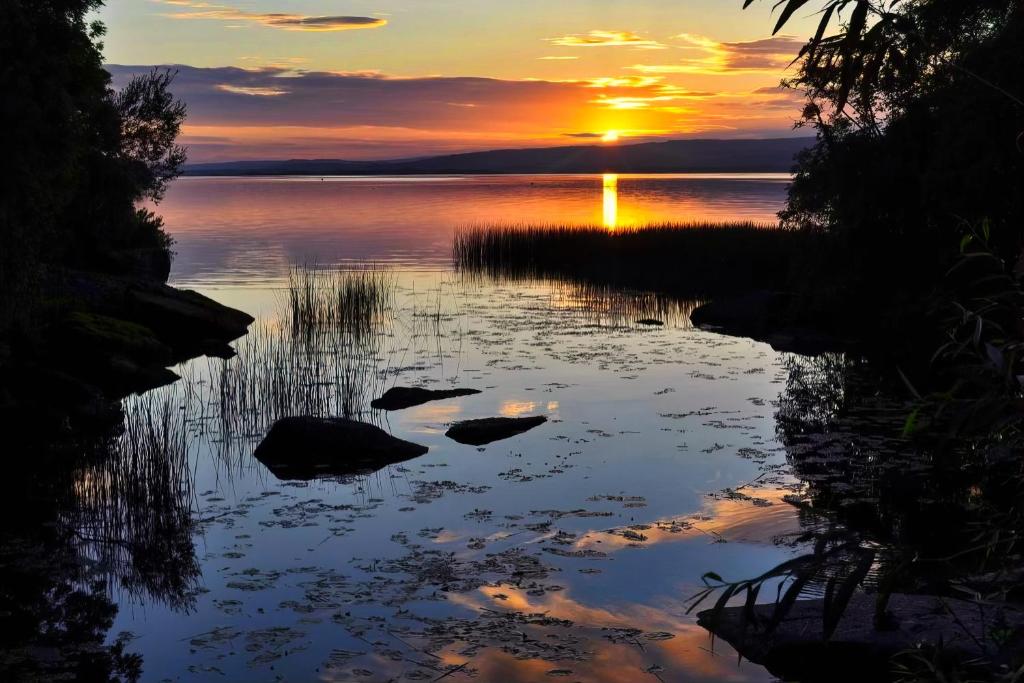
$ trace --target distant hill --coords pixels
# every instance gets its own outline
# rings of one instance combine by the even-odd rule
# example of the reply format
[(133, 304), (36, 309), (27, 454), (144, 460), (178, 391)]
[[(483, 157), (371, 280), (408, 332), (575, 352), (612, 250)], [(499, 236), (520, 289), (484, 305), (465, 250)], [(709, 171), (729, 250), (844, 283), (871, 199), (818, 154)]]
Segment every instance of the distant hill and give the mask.
[(193, 164), (186, 167), (185, 175), (378, 175), (475, 173), (484, 174), (533, 173), (703, 173), (726, 172), (787, 172), (793, 169), (795, 154), (813, 144), (813, 138), (780, 138), (776, 139), (740, 140), (697, 139), (630, 144), (581, 145), (540, 148), (508, 149), (389, 161), (352, 161), (327, 159), (229, 162)]

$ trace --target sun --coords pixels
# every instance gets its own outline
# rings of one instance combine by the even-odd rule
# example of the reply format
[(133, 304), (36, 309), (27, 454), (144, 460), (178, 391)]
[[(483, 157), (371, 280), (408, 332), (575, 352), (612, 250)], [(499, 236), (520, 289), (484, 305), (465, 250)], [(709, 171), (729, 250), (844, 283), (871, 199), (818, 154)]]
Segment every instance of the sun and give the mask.
[(608, 143), (613, 143), (618, 141), (620, 137), (619, 132), (615, 130), (609, 130), (602, 136), (601, 141)]

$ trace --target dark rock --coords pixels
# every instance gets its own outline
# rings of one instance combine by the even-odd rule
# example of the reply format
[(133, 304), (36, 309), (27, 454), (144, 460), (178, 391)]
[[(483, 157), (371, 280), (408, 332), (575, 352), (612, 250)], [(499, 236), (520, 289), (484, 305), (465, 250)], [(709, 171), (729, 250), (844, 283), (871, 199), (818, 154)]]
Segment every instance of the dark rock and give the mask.
[(791, 297), (785, 293), (765, 291), (755, 291), (744, 295), (715, 299), (694, 309), (690, 315), (691, 322), (697, 327), (727, 335), (747, 337), (770, 344), (776, 351), (813, 355), (834, 351), (850, 350), (853, 346), (852, 342), (811, 326), (793, 323), (791, 312)]
[(403, 409), (423, 404), (432, 401), (477, 394), (482, 392), (473, 389), (461, 388), (446, 390), (434, 390), (412, 387), (392, 387), (381, 397), (372, 401), (371, 406), (376, 409), (386, 410), (390, 411)]
[(196, 292), (178, 289), (162, 283), (79, 271), (65, 271), (51, 274), (53, 295), (64, 299), (73, 310), (85, 311), (135, 323), (150, 328), (162, 342), (172, 347), (180, 360), (202, 352), (201, 348), (215, 341), (225, 343), (245, 335), (254, 318), (246, 313), (225, 306)]
[(779, 325), (787, 310), (789, 301), (788, 296), (781, 293), (765, 291), (754, 291), (745, 295), (717, 298), (692, 310), (690, 317), (693, 324), (700, 327), (742, 336), (760, 336)]
[(207, 345), (213, 340), (229, 341), (245, 335), (254, 318), (246, 313), (222, 305), (196, 292), (176, 289), (165, 285), (152, 285), (147, 287), (138, 286), (130, 289), (128, 293), (129, 309), (136, 320), (152, 328), (163, 336), (173, 341), (178, 348)]
[(38, 351), (46, 366), (57, 368), (71, 376), (76, 376), (113, 397), (142, 392), (177, 381), (180, 377), (165, 367), (174, 363), (174, 354), (171, 348), (160, 340), (151, 329), (139, 324), (95, 313), (75, 311), (48, 329)]
[(650, 318), (646, 318), (635, 321), (636, 324), (648, 326), (663, 326), (664, 322), (660, 320)]
[(0, 409), (14, 420), (32, 417), (38, 429), (58, 428), (81, 417), (90, 422), (104, 421), (119, 398), (166, 384), (179, 379), (167, 366), (204, 354), (228, 359), (235, 353), (228, 343), (245, 334), (254, 318), (194, 292), (175, 289), (159, 281), (159, 272), (144, 277), (123, 277), (101, 272), (89, 272), (59, 268), (39, 268), (40, 299), (46, 309), (46, 318), (56, 322), (12, 340), (8, 359), (0, 359)]
[(141, 363), (152, 363), (166, 366), (172, 364), (172, 350), (158, 339), (152, 330), (147, 327), (131, 322), (93, 313), (89, 313), (79, 311), (71, 314), (59, 325), (52, 336), (55, 344), (59, 345), (67, 354), (92, 356), (113, 353), (120, 354)]
[[(102, 390), (79, 377), (50, 367), (42, 367), (31, 364), (22, 364), (9, 373), (0, 374), (0, 386), (14, 391), (0, 417), (0, 423), (14, 433), (24, 429), (36, 430), (41, 427), (52, 430), (51, 435), (69, 426), (84, 433), (102, 433), (121, 425), (123, 418), (120, 401), (108, 399)], [(21, 440), (29, 441), (30, 437)]]
[(342, 418), (320, 418), (304, 416), (284, 418), (275, 423), (253, 455), (280, 479), (307, 479), (373, 472), (388, 465), (412, 459), (428, 452), (426, 447), (399, 439), (372, 425)]
[(77, 373), (100, 383), (103, 388), (114, 395), (127, 395), (133, 393), (141, 394), (147, 391), (171, 384), (181, 377), (171, 370), (158, 364), (142, 364), (129, 357), (116, 354), (109, 354), (98, 362), (93, 371)]
[(539, 426), (548, 420), (544, 415), (520, 418), (509, 418), (497, 417), (465, 421), (454, 423), (445, 435), (460, 443), (479, 446), (514, 436)]
[[(716, 614), (711, 609), (698, 614), (698, 620), (701, 625), (730, 644), (744, 657), (767, 668), (772, 674), (784, 680), (817, 681), (884, 681), (890, 678), (892, 657), (922, 644), (941, 645), (946, 653), (967, 660), (980, 658), (996, 662), (1003, 661), (1013, 654), (988, 636), (996, 626), (1007, 628), (1019, 637), (1024, 627), (1024, 614), (1016, 610), (989, 606), (983, 609), (978, 604), (958, 599), (899, 594), (891, 596), (888, 605), (888, 618), (884, 629), (877, 629), (874, 623), (876, 596), (859, 593), (852, 598), (830, 639), (825, 640), (823, 634), (823, 600), (797, 601), (787, 616), (772, 631), (767, 625), (775, 609), (775, 604), (756, 605), (751, 620), (745, 620), (743, 607), (729, 607)], [(1011, 638), (1001, 642), (1020, 641)]]

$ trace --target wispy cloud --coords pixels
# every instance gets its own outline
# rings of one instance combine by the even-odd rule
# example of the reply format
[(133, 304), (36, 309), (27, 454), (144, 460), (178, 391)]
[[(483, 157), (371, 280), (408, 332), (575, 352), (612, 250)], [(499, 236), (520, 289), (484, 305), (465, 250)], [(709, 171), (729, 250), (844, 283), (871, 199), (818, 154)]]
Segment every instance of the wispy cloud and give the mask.
[(701, 100), (718, 96), (718, 93), (706, 91), (695, 91), (669, 84), (659, 82), (659, 79), (648, 79), (631, 87), (645, 90), (645, 92), (636, 94), (631, 93), (607, 95), (603, 93), (590, 102), (612, 109), (624, 110), (652, 109), (660, 112), (681, 114), (691, 112), (693, 108), (680, 106), (681, 102)]
[(683, 42), (680, 48), (690, 53), (678, 62), (666, 64), (639, 64), (628, 67), (645, 74), (676, 74), (731, 75), (765, 72), (781, 72), (793, 61), (804, 41), (791, 36), (778, 36), (761, 40), (741, 42), (720, 42), (704, 36), (683, 33), (674, 38)]
[(538, 57), (539, 60), (556, 61), (578, 60), (580, 58), (575, 55), (559, 55), (555, 56), (544, 56)]
[(224, 92), (251, 96), (264, 97), (270, 97), (287, 95), (289, 91), (283, 89), (271, 87), (247, 86), (240, 86), (228, 84), (220, 84), (215, 87)]
[(588, 87), (597, 88), (645, 88), (659, 84), (661, 79), (657, 77), (647, 76), (623, 76), (621, 77), (603, 77), (593, 78), (588, 81)]
[(379, 28), (387, 25), (387, 20), (377, 17), (339, 15), (323, 16), (313, 16), (290, 13), (261, 13), (251, 12), (228, 6), (203, 2), (195, 0), (162, 0), (163, 4), (180, 8), (184, 11), (167, 14), (170, 18), (184, 20), (211, 20), (252, 22), (267, 27), (293, 31), (320, 32), (328, 32), (348, 30)]
[(665, 45), (653, 40), (647, 39), (633, 32), (624, 31), (593, 30), (585, 34), (572, 34), (549, 39), (552, 44), (565, 47), (629, 47), (643, 49), (666, 49)]

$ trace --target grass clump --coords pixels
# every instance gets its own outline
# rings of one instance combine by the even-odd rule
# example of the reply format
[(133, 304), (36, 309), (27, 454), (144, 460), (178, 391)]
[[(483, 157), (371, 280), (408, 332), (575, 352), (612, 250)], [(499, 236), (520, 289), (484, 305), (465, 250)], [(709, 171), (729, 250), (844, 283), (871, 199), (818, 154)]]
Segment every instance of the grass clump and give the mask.
[(360, 338), (372, 333), (376, 323), (392, 314), (396, 278), (389, 271), (366, 268), (347, 270), (320, 270), (314, 264), (290, 269), (287, 294), (287, 311), (293, 335), (304, 336), (327, 329), (341, 330)]
[(795, 256), (807, 236), (780, 229), (775, 224), (747, 222), (715, 223), (692, 223), (660, 224), (613, 230), (597, 226), (491, 224), (462, 228), (455, 236), (453, 252), (455, 267), (464, 272), (498, 278), (551, 278), (583, 283), (652, 290), (683, 296), (698, 296), (755, 289), (783, 289), (788, 282)]

